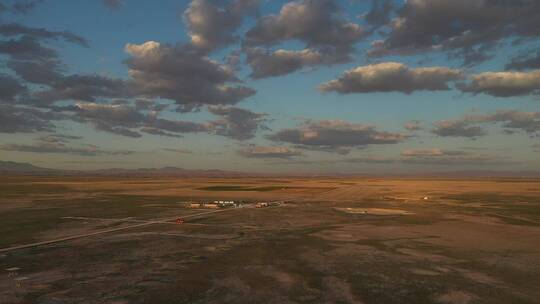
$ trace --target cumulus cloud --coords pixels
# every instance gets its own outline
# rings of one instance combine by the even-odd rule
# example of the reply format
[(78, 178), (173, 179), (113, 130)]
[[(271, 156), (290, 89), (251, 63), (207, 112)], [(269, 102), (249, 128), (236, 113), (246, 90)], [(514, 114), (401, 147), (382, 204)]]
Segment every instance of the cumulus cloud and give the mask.
[(163, 150), (168, 152), (172, 152), (180, 154), (193, 154), (193, 151), (188, 149), (169, 148), (168, 148), (164, 148)]
[(49, 88), (44, 90), (34, 91), (28, 101), (34, 104), (43, 106), (50, 105), (58, 101), (69, 100), (74, 100), (94, 102), (101, 98), (111, 98), (128, 97), (132, 94), (128, 83), (124, 80), (111, 78), (105, 76), (95, 75), (85, 75), (73, 74), (75, 75), (63, 76), (57, 79), (53, 79), (49, 84)]
[(372, 6), (371, 10), (362, 17), (366, 20), (366, 22), (372, 26), (372, 30), (376, 29), (386, 24), (390, 21), (391, 14), (395, 6), (393, 0), (372, 0)]
[(45, 84), (50, 85), (57, 80), (62, 78), (62, 68), (60, 62), (57, 60), (51, 59), (53, 60), (11, 60), (6, 63), (6, 66), (12, 70), (20, 77), (24, 80), (31, 83), (40, 84)]
[(149, 41), (139, 45), (133, 44), (127, 44), (124, 50), (132, 56), (126, 62), (129, 68), (129, 74), (132, 78), (137, 93), (148, 97), (159, 97), (175, 100), (181, 110), (188, 110), (205, 105), (230, 105), (235, 104), (244, 99), (255, 94), (255, 90), (244, 86), (234, 86), (229, 84), (239, 82), (233, 70), (226, 65), (222, 65), (204, 56), (189, 46), (172, 46)]
[[(266, 129), (265, 123), (267, 114), (261, 113), (255, 113), (241, 108), (226, 106), (215, 106), (209, 107), (209, 112), (218, 117), (218, 119), (200, 123), (190, 121), (166, 119), (159, 117), (160, 113), (147, 108), (141, 109), (121, 100), (113, 103), (88, 103), (80, 102), (73, 105), (55, 106), (45, 109), (38, 109), (31, 107), (14, 106), (6, 104), (0, 104), (0, 133), (28, 133), (42, 131), (54, 131), (56, 127), (54, 122), (71, 121), (92, 126), (97, 130), (127, 137), (138, 138), (142, 137), (142, 133), (154, 135), (173, 137), (181, 137), (185, 133), (202, 133), (219, 135), (239, 140), (244, 140), (253, 138), (258, 130)], [(60, 138), (50, 138), (51, 141), (61, 142)]]
[(41, 131), (50, 131), (54, 129), (54, 121), (66, 119), (66, 116), (61, 114), (48, 111), (43, 111), (31, 108), (11, 106), (12, 105), (4, 105), (0, 104), (0, 133), (29, 133)]
[(417, 164), (449, 165), (453, 164), (470, 165), (484, 165), (501, 163), (508, 161), (500, 157), (490, 155), (473, 153), (460, 150), (446, 150), (438, 148), (434, 148), (430, 149), (420, 149), (416, 150), (414, 149), (402, 151), (400, 162), (404, 163)]
[(17, 95), (22, 94), (20, 93), (26, 92), (26, 87), (23, 85), (16, 79), (6, 74), (0, 74), (0, 103), (4, 103), (6, 102), (13, 101)]
[(164, 136), (169, 137), (180, 138), (183, 136), (181, 135), (169, 132), (164, 131), (160, 129), (153, 127), (142, 127), (140, 130), (141, 132), (153, 135)]
[(389, 157), (371, 156), (366, 156), (362, 157), (357, 157), (349, 158), (338, 161), (339, 162), (351, 164), (363, 163), (368, 164), (388, 164), (395, 163), (399, 161), (398, 159)]
[(86, 103), (78, 103), (73, 109), (76, 115), (75, 120), (93, 125), (98, 130), (104, 131), (128, 137), (141, 137), (140, 133), (131, 129), (139, 127), (143, 125), (147, 118), (144, 114), (139, 113), (135, 108), (121, 105), (98, 104)]
[(484, 121), (490, 123), (502, 123), (501, 126), (507, 129), (515, 129), (523, 131), (531, 134), (540, 131), (540, 112), (522, 112), (514, 110), (502, 110), (490, 115), (480, 116), (476, 118), (479, 122)]
[(362, 37), (362, 31), (359, 25), (344, 20), (339, 13), (340, 9), (335, 1), (329, 0), (305, 0), (290, 2), (284, 5), (278, 15), (274, 15), (264, 16), (260, 18), (255, 26), (246, 33), (246, 45), (270, 45), (282, 42), (287, 40), (296, 39), (304, 42), (310, 47), (325, 46), (341, 48), (349, 48)]
[(534, 38), (540, 35), (540, 3), (535, 0), (503, 1), (479, 0), (409, 0), (397, 12), (397, 16), (389, 22), (390, 34), (382, 40), (375, 43), (370, 53), (373, 56), (379, 56), (397, 54), (415, 54), (428, 51), (447, 51), (460, 54), (466, 64), (472, 64), (490, 57), (485, 54), (494, 49), (503, 39), (512, 37), (525, 38)]
[(264, 127), (265, 118), (266, 114), (256, 113), (241, 108), (226, 106), (211, 106), (207, 108), (209, 112), (220, 118), (202, 123), (189, 121), (177, 120), (171, 120), (157, 117), (158, 113), (154, 112), (145, 113), (141, 112), (135, 107), (125, 104), (110, 104), (78, 103), (76, 107), (67, 109), (75, 114), (71, 119), (92, 125), (98, 130), (104, 131), (128, 137), (142, 137), (140, 132), (155, 135), (174, 137), (180, 137), (184, 133), (206, 133), (219, 135), (239, 140), (246, 140), (254, 137), (256, 132)]
[(435, 123), (435, 128), (431, 131), (435, 134), (444, 137), (462, 137), (473, 138), (485, 135), (487, 134), (485, 130), (481, 127), (477, 126), (471, 126), (469, 122), (464, 120), (443, 120)]
[(16, 14), (21, 14), (23, 15), (28, 13), (33, 10), (36, 6), (40, 4), (44, 0), (32, 0), (30, 1), (18, 0), (11, 5), (0, 3), (0, 13), (4, 12), (8, 12)]
[(532, 52), (524, 55), (520, 55), (512, 58), (510, 62), (505, 66), (506, 70), (521, 70), (540, 69), (540, 51), (535, 51), (537, 52)]
[(291, 159), (280, 164), (296, 164), (303, 165), (324, 164), (328, 165), (343, 164), (361, 164), (406, 165), (448, 166), (455, 165), (480, 166), (495, 165), (513, 163), (513, 161), (507, 158), (488, 154), (473, 153), (457, 150), (447, 150), (436, 148), (431, 149), (409, 150), (403, 151), (399, 157), (395, 157), (375, 156), (371, 155), (331, 160), (303, 160)]
[(280, 49), (272, 52), (261, 48), (249, 48), (246, 50), (247, 58), (247, 62), (250, 66), (252, 70), (251, 78), (258, 79), (285, 75), (301, 69), (307, 66), (316, 66), (330, 59), (327, 63), (331, 63), (331, 59), (325, 56), (318, 51), (313, 49), (306, 49), (298, 51), (291, 51)]
[[(127, 44), (125, 50), (132, 56), (125, 62), (129, 69), (130, 79), (126, 80), (97, 75), (86, 75), (82, 74), (64, 75), (63, 66), (56, 51), (45, 40), (62, 40), (87, 46), (86, 39), (69, 32), (58, 32), (11, 23), (0, 25), (0, 36), (9, 38), (0, 42), (0, 53), (9, 56), (6, 64), (18, 77), (7, 74), (0, 74), (0, 103), (2, 107), (0, 132), (14, 133), (21, 132), (51, 131), (55, 130), (55, 121), (72, 121), (87, 124), (98, 130), (134, 138), (141, 137), (143, 133), (165, 136), (180, 137), (182, 133), (204, 132), (242, 140), (252, 138), (257, 130), (263, 127), (265, 115), (230, 106), (254, 94), (255, 90), (239, 85), (240, 81), (235, 74), (236, 70), (229, 65), (221, 64), (205, 56), (199, 47), (189, 44), (173, 46), (150, 41), (142, 44)], [(203, 123), (160, 118), (159, 114), (169, 105), (150, 101), (155, 98), (174, 99), (179, 110), (190, 110), (208, 105), (215, 105), (208, 110), (219, 118)], [(245, 13), (256, 5), (257, 1), (237, 0), (227, 4), (231, 14)], [(8, 103), (26, 105), (22, 107), (8, 106)], [(203, 29), (193, 27), (196, 33)]]
[(289, 158), (302, 155), (301, 151), (294, 150), (287, 147), (263, 146), (250, 146), (239, 150), (238, 153), (243, 156), (249, 158)]
[(81, 123), (85, 123), (93, 126), (98, 130), (107, 132), (123, 136), (137, 138), (142, 136), (140, 132), (156, 135), (175, 137), (179, 137), (179, 133), (209, 132), (209, 124), (204, 124), (187, 121), (170, 120), (157, 117), (157, 112), (144, 113), (140, 112), (137, 108), (126, 104), (106, 104), (84, 103), (79, 103), (72, 107), (65, 107), (58, 110), (71, 113), (70, 119)]
[[(98, 76), (85, 76), (79, 75), (63, 76), (64, 67), (56, 50), (51, 47), (51, 41), (62, 40), (84, 46), (89, 46), (84, 38), (67, 31), (60, 32), (26, 26), (15, 23), (9, 23), (0, 25), (0, 37), (8, 37), (12, 39), (0, 40), (0, 54), (6, 55), (7, 59), (3, 64), (18, 76), (18, 81), (4, 79), (0, 85), (0, 99), (6, 99), (6, 94), (17, 93), (9, 98), (19, 104), (36, 105), (43, 107), (49, 107), (57, 101), (70, 99), (93, 100), (99, 96), (98, 86), (107, 86)], [(110, 87), (108, 95), (119, 92), (118, 87)], [(98, 95), (94, 96), (92, 91)], [(41, 86), (32, 85), (37, 84)]]
[(319, 89), (324, 92), (334, 91), (341, 94), (358, 93), (383, 92), (400, 92), (410, 94), (415, 91), (423, 91), (421, 90), (433, 91), (450, 90), (449, 83), (461, 79), (462, 75), (462, 71), (443, 67), (432, 67), (410, 68), (403, 64), (395, 62), (381, 63), (358, 67), (347, 71), (339, 78), (320, 85)]
[(413, 120), (409, 121), (404, 124), (404, 128), (409, 131), (411, 131), (411, 132), (420, 130), (424, 127), (422, 127), (422, 122), (418, 120)]
[(47, 143), (58, 144), (65, 144), (71, 141), (72, 140), (78, 140), (83, 138), (80, 136), (69, 135), (63, 134), (49, 134), (47, 135), (41, 136), (36, 139), (37, 140), (41, 142)]
[(25, 26), (17, 23), (8, 23), (4, 24), (0, 24), (0, 35), (8, 37), (24, 35), (35, 38), (40, 39), (62, 39), (68, 42), (78, 44), (82, 46), (88, 47), (88, 43), (86, 39), (80, 36), (70, 32), (66, 31), (50, 31), (44, 28), (37, 28)]
[[(254, 54), (263, 59), (249, 61), (254, 71), (254, 76), (260, 78), (279, 75), (297, 70), (304, 66), (323, 64), (343, 63), (351, 60), (351, 54), (354, 49), (353, 45), (365, 35), (359, 25), (346, 20), (340, 13), (340, 9), (335, 0), (304, 0), (290, 2), (283, 6), (279, 14), (264, 16), (259, 19), (254, 27), (246, 33), (244, 44), (248, 49), (253, 47), (262, 46), (269, 47), (290, 40), (297, 40), (305, 43), (306, 49), (302, 51), (290, 51), (286, 53), (282, 50), (273, 53), (269, 52), (263, 57), (264, 53), (260, 52)], [(269, 60), (278, 61), (280, 65), (279, 72), (260, 73), (268, 69)], [(320, 58), (316, 60), (310, 59), (306, 61), (306, 53), (315, 54)], [(288, 63), (292, 67), (285, 67)]]
[(71, 147), (64, 144), (58, 144), (52, 143), (41, 142), (29, 145), (19, 144), (10, 144), (0, 145), (0, 150), (9, 151), (23, 152), (36, 153), (47, 153), (70, 154), (84, 156), (114, 155), (129, 155), (134, 153), (134, 151), (124, 150), (113, 151), (105, 150), (100, 149), (98, 146), (92, 145), (83, 145), (79, 147)]
[(137, 110), (160, 112), (164, 110), (169, 107), (169, 105), (165, 103), (161, 103), (154, 101), (156, 100), (142, 99), (136, 99), (134, 103)]
[(498, 124), (506, 130), (510, 132), (521, 131), (532, 135), (540, 131), (540, 112), (522, 112), (514, 110), (500, 110), (492, 114), (480, 115), (468, 115), (460, 119), (454, 120), (444, 120), (435, 123), (435, 127), (432, 132), (440, 136), (468, 137), (471, 138), (486, 135), (487, 133), (483, 126), (490, 124)]
[(529, 95), (536, 95), (540, 93), (540, 69), (528, 72), (487, 72), (474, 75), (469, 83), (457, 85), (461, 91), (476, 94), (482, 93), (498, 97), (505, 97)]
[[(109, 155), (125, 155), (133, 153), (132, 151), (121, 150), (117, 151), (111, 151), (103, 150), (94, 145), (84, 144), (74, 147), (69, 145), (72, 140), (78, 140), (83, 138), (79, 136), (60, 134), (50, 134), (36, 138), (34, 144), (8, 144), (0, 145), (0, 150), (9, 151), (40, 153), (56, 153), (82, 155), (86, 156)], [(31, 108), (9, 107), (0, 106), (0, 132), (5, 133), (27, 132), (48, 131), (55, 131), (51, 121), (67, 119), (66, 116), (56, 113), (39, 111)]]
[(257, 11), (260, 0), (231, 0), (223, 1), (201, 0), (192, 0), (183, 16), (189, 30), (189, 34), (191, 38), (191, 43), (196, 47), (204, 51), (210, 51), (231, 43), (237, 41), (238, 37), (234, 35), (235, 30), (242, 24), (243, 17), (247, 14), (253, 14)]
[(351, 148), (358, 147), (362, 148), (368, 145), (387, 144), (395, 144), (401, 142), (407, 138), (407, 136), (399, 133), (394, 133), (379, 131), (373, 126), (361, 124), (357, 124), (339, 120), (325, 120), (321, 121), (308, 121), (295, 128), (281, 130), (266, 137), (270, 140), (278, 142), (291, 143), (302, 149), (336, 152), (342, 154), (346, 154)]
[(12, 70), (20, 77), (27, 82), (48, 85), (62, 77), (63, 66), (56, 50), (50, 47), (50, 42), (45, 40), (57, 40), (61, 38), (66, 41), (84, 46), (88, 46), (86, 40), (79, 36), (69, 32), (57, 32), (51, 31), (41, 28), (33, 28), (14, 23), (0, 25), (0, 36), (14, 38), (6, 40), (0, 40), (0, 54), (6, 55), (10, 59), (6, 62), (6, 66)]
[(454, 151), (450, 150), (443, 150), (438, 148), (435, 148), (431, 149), (413, 149), (405, 150), (401, 152), (401, 155), (407, 157), (429, 157), (452, 156), (456, 156), (467, 155), (468, 153), (464, 151), (460, 151), (458, 150)]
[(96, 86), (97, 76), (82, 76), (78, 75), (64, 76), (63, 71), (64, 67), (56, 50), (50, 47), (50, 40), (56, 40), (60, 39), (83, 46), (88, 46), (84, 38), (67, 31), (61, 32), (50, 31), (42, 28), (27, 27), (16, 23), (0, 24), (0, 37), (12, 37), (12, 39), (0, 40), (0, 53), (8, 57), (5, 66), (12, 70), (23, 81), (33, 84), (46, 85), (43, 91), (33, 91), (23, 97), (25, 103), (34, 103), (46, 106), (62, 98), (66, 99), (84, 97), (80, 94), (86, 82), (91, 82), (90, 86)]
[(0, 41), (0, 53), (2, 54), (9, 55), (11, 58), (21, 60), (45, 60), (58, 57), (56, 51), (50, 48), (44, 46), (39, 42), (38, 38), (33, 37), (25, 35), (18, 39), (13, 39)]
[(210, 124), (204, 124), (195, 122), (187, 121), (174, 120), (170, 120), (159, 118), (155, 118), (151, 116), (147, 120), (146, 124), (150, 127), (170, 132), (177, 133), (187, 133), (206, 132), (210, 130)]
[(141, 132), (153, 135), (180, 137), (185, 133), (203, 133), (219, 135), (239, 140), (244, 140), (253, 138), (258, 130), (265, 129), (266, 113), (255, 113), (245, 109), (228, 106), (212, 106), (208, 107), (209, 112), (219, 118), (202, 123), (189, 121), (164, 119), (159, 117), (159, 112), (142, 110), (127, 103), (109, 104), (85, 103), (78, 103), (74, 106), (56, 107), (55, 110), (66, 115), (65, 119), (69, 119), (81, 123), (92, 125), (95, 129), (123, 136), (137, 138), (142, 136)]
[(256, 113), (242, 108), (221, 106), (210, 106), (208, 108), (209, 112), (220, 117), (221, 119), (210, 121), (211, 128), (215, 134), (228, 137), (239, 140), (244, 140), (253, 138), (258, 130), (265, 128), (264, 121), (265, 123), (267, 114), (261, 113)]

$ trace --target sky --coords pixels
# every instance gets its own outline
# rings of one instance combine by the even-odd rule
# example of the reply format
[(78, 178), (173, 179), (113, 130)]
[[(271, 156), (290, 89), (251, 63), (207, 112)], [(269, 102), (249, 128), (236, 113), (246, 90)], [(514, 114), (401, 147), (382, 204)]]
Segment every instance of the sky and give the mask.
[(170, 166), (191, 169), (216, 169), (268, 173), (343, 173), (347, 174), (424, 173), (471, 170), (521, 171), (540, 170), (540, 0), (497, 1), (493, 0), (232, 0), (154, 1), (132, 0), (0, 0), (0, 160), (32, 163), (47, 168), (86, 170), (109, 168), (153, 168)]

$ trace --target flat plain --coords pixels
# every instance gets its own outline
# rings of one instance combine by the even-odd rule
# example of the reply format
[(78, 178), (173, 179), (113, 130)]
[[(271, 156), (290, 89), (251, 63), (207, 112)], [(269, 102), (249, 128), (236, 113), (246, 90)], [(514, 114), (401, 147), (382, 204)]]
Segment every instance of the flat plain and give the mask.
[[(182, 178), (27, 177), (5, 176), (0, 178), (0, 303), (345, 303), (540, 303), (540, 179), (487, 179), (339, 178)], [(188, 202), (231, 200), (247, 202), (243, 208), (216, 210), (188, 208)], [(256, 208), (250, 203), (282, 201), (279, 206)], [(184, 224), (175, 224), (175, 218), (185, 218)]]

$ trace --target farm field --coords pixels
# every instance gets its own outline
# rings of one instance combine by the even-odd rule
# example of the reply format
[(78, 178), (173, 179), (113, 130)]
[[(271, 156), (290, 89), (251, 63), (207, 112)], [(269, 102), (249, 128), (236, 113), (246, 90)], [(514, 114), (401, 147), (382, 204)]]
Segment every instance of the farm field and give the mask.
[[(189, 179), (167, 178), (41, 177), (5, 176), (0, 179), (0, 303), (334, 303), (538, 303), (540, 280), (540, 179), (495, 179), (491, 180), (350, 178), (200, 178)], [(216, 200), (245, 201), (243, 208), (219, 209), (188, 208), (189, 202), (206, 202)], [(276, 202), (280, 205), (255, 209), (255, 202)], [(182, 218), (185, 223), (175, 223), (176, 218)]]

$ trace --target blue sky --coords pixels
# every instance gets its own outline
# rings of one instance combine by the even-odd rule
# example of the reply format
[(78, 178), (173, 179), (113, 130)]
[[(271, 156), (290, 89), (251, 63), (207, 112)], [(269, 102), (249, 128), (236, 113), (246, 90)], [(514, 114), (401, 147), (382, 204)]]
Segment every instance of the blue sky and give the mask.
[[(474, 0), (457, 7), (459, 1), (359, 1), (303, 0), (296, 1), (212, 0), (176, 1), (5, 1), (0, 1), (0, 56), (4, 86), (0, 84), (0, 159), (32, 163), (44, 167), (72, 169), (127, 168), (174, 166), (192, 169), (214, 169), (282, 173), (396, 173), (465, 170), (540, 170), (540, 76), (539, 33), (531, 29), (540, 15), (540, 6), (532, 0), (521, 6), (501, 8), (487, 1)], [(46, 63), (52, 76), (37, 81), (27, 74), (36, 73), (36, 66)], [(87, 43), (70, 41), (67, 32)], [(54, 49), (55, 54), (44, 54), (42, 48)], [(16, 7), (17, 3), (28, 4), (25, 10)], [(466, 12), (478, 9), (476, 18)], [(38, 34), (34, 29), (43, 29), (48, 35)], [(231, 58), (237, 59), (237, 64), (228, 64)]]

